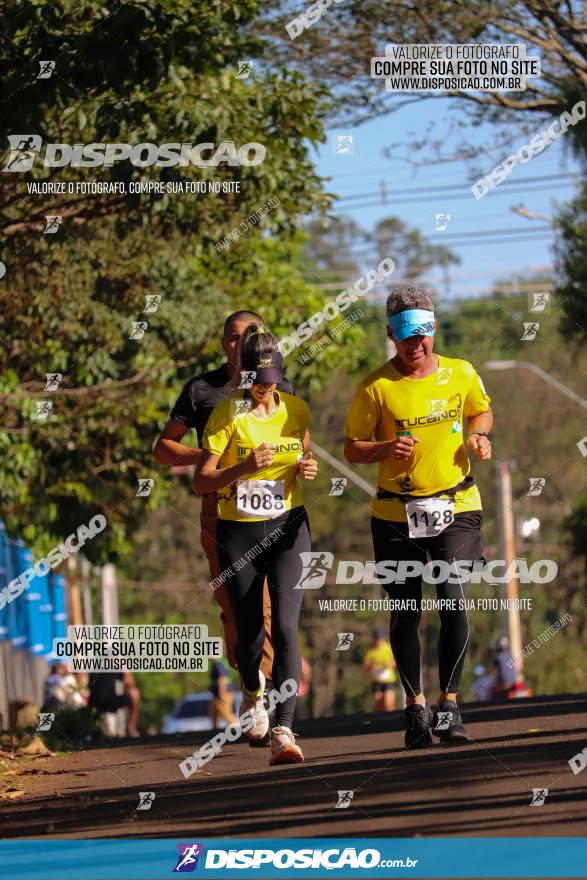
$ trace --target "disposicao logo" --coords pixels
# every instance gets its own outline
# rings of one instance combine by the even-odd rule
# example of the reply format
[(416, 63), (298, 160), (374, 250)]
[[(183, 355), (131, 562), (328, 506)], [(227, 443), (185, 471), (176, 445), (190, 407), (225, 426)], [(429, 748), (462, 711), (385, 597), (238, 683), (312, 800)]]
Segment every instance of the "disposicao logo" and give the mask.
[(173, 870), (174, 873), (187, 873), (195, 871), (197, 867), (199, 858), (205, 853), (202, 845), (197, 843), (186, 844), (186, 843), (177, 844), (178, 854), (177, 864)]
[[(159, 145), (151, 143), (141, 143), (134, 146), (126, 143), (98, 143), (84, 144), (46, 143), (43, 161), (43, 167), (112, 167), (115, 163), (127, 160), (136, 167), (186, 167), (190, 165), (201, 167), (214, 167), (224, 163), (233, 166), (256, 166), (263, 162), (267, 152), (265, 146), (257, 142), (250, 142), (238, 147), (231, 141), (223, 141), (216, 147), (214, 143), (167, 143)], [(2, 170), (6, 172), (23, 172), (30, 171), (43, 145), (41, 136), (34, 134), (8, 135), (10, 154)], [(203, 154), (209, 154), (206, 159)]]

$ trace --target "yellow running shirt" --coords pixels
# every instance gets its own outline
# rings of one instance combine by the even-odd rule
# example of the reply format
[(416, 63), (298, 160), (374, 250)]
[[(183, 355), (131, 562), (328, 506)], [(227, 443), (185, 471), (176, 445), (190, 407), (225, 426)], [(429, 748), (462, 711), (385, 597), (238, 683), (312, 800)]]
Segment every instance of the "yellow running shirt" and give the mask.
[(365, 655), (364, 662), (370, 666), (370, 670), (373, 680), (378, 683), (394, 683), (396, 680), (395, 666), (392, 651), (389, 643), (384, 642), (380, 645), (371, 647)]
[(231, 467), (243, 461), (253, 449), (265, 442), (277, 446), (272, 465), (248, 474), (237, 482), (217, 491), (218, 518), (244, 522), (265, 521), (303, 504), (302, 492), (297, 480), (299, 458), (304, 454), (303, 441), (309, 422), (309, 410), (307, 404), (298, 397), (282, 392), (275, 392), (279, 402), (279, 409), (270, 418), (259, 418), (247, 411), (245, 393), (242, 389), (232, 394), (217, 405), (210, 416), (203, 435), (203, 448), (220, 458), (219, 467)]
[[(404, 462), (390, 457), (379, 462), (378, 487), (393, 492), (414, 495), (427, 495), (458, 485), (470, 471), (470, 464), (463, 436), (463, 419), (489, 410), (490, 398), (473, 366), (467, 361), (437, 355), (439, 364), (436, 372), (425, 378), (409, 379), (397, 371), (389, 361), (372, 373), (359, 385), (346, 420), (345, 435), (352, 440), (395, 440), (400, 432), (408, 432), (420, 439), (411, 458)], [(372, 516), (386, 520), (406, 522), (406, 510), (400, 499), (381, 499), (373, 498)], [(474, 485), (456, 494), (454, 514), (482, 509), (478, 487)]]

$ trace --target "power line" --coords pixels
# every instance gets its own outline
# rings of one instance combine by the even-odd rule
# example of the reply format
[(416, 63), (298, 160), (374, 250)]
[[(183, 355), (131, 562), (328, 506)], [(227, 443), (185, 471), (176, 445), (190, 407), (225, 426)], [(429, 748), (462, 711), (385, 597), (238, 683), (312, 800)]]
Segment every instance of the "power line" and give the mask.
[[(491, 280), (497, 277), (501, 277), (503, 271), (488, 273), (470, 273), (451, 275), (452, 281), (465, 281), (485, 279)], [(340, 270), (309, 270), (303, 273), (302, 277), (306, 280), (312, 281), (311, 276), (315, 275), (322, 277), (330, 275), (338, 279), (348, 281), (348, 277), (343, 274)], [(532, 272), (536, 274), (544, 273), (549, 275), (551, 271), (548, 266), (534, 267), (529, 266), (523, 271), (527, 273)], [(400, 279), (402, 283), (417, 279), (421, 279), (421, 274), (411, 276)], [(427, 267), (424, 271), (429, 271)]]
[(502, 235), (521, 235), (538, 232), (544, 233), (548, 231), (549, 235), (552, 231), (549, 224), (538, 224), (533, 228), (525, 227), (518, 227), (506, 229), (492, 230), (482, 230), (466, 232), (450, 233), (443, 233), (438, 235), (437, 239), (432, 239), (427, 236), (425, 240), (430, 242), (450, 238), (458, 239), (463, 238), (492, 236), (497, 234)]
[[(465, 241), (456, 243), (455, 247), (459, 249), (463, 247), (472, 246), (486, 246), (498, 244), (512, 244), (512, 240), (510, 236), (509, 238), (497, 239), (487, 239), (479, 241)], [(540, 233), (535, 237), (531, 235), (529, 230), (528, 234), (531, 237), (517, 238), (515, 239), (516, 243), (539, 241), (547, 241), (552, 238), (552, 234)]]
[[(462, 238), (469, 237), (482, 237), (493, 236), (514, 235), (518, 241), (543, 240), (545, 235), (550, 239), (553, 234), (552, 227), (546, 227), (506, 229), (482, 230), (476, 232), (439, 234), (436, 238), (425, 237), (421, 240), (427, 244), (441, 245), (443, 242), (453, 246), (464, 246), (466, 242), (460, 243)], [(366, 248), (353, 251), (346, 251), (345, 256), (356, 259), (370, 255), (374, 261), (380, 259), (374, 250), (376, 243)], [(306, 255), (308, 259), (316, 260), (325, 257), (333, 256), (331, 251), (322, 251), (317, 254), (310, 251)], [(314, 274), (320, 274), (320, 270), (316, 269)], [(510, 237), (504, 241), (511, 241)]]
[[(355, 178), (367, 176), (370, 174), (374, 175), (383, 176), (406, 171), (406, 161), (398, 158), (390, 159), (390, 164), (385, 167), (375, 168), (365, 170), (341, 171), (337, 172), (337, 176), (341, 178)], [(438, 170), (441, 164), (448, 164), (435, 161), (429, 161), (431, 162), (411, 163), (413, 169), (415, 164), (416, 169), (433, 169), (433, 174), (438, 177)], [(449, 163), (455, 171), (458, 171), (457, 166), (457, 162), (470, 162), (472, 157), (463, 157), (462, 159), (456, 160)], [(567, 172), (568, 174), (579, 173), (578, 170), (575, 172)], [(484, 156), (489, 156), (489, 154), (484, 154)], [(488, 157), (488, 162), (491, 161)]]
[[(381, 199), (371, 202), (351, 205), (345, 204), (338, 206), (343, 210), (353, 210), (383, 206), (387, 206), (391, 209), (398, 205), (407, 204), (413, 204), (415, 200), (413, 196), (410, 197), (388, 201)], [(501, 187), (486, 194), (494, 197), (506, 195), (509, 196), (516, 195), (529, 195), (549, 191), (553, 188), (549, 186), (545, 187), (524, 188), (513, 190), (501, 190)], [(418, 196), (417, 203), (464, 200), (470, 200), (473, 198), (470, 192), (461, 195), (453, 194), (439, 194), (427, 196)], [(572, 183), (560, 183), (558, 188), (565, 186), (572, 186)]]
[[(416, 281), (423, 286), (442, 286), (447, 284), (451, 286), (456, 283), (453, 277), (433, 279), (425, 279), (417, 275), (406, 278), (394, 278), (374, 285), (372, 290), (385, 291), (394, 287), (409, 286)], [(553, 283), (535, 284), (529, 282), (523, 283), (506, 279), (493, 278), (492, 282), (493, 286), (508, 285), (515, 285), (515, 289), (508, 291), (513, 295), (526, 292), (545, 292), (552, 291), (554, 287)], [(315, 288), (325, 291), (339, 291), (344, 288), (345, 283), (326, 282), (321, 284), (314, 283)], [(487, 292), (488, 288), (484, 288), (478, 292)], [(470, 292), (471, 288), (467, 287), (466, 293)]]
[[(469, 185), (455, 184), (453, 185), (445, 184), (437, 186), (411, 187), (393, 190), (399, 194), (414, 194), (441, 191), (459, 191), (465, 189), (469, 190)], [(517, 186), (521, 184), (567, 179), (571, 175), (563, 174), (548, 175), (528, 177), (523, 180), (506, 180), (500, 185), (505, 187), (510, 186)], [(381, 196), (381, 191), (364, 193), (346, 196), (340, 196), (338, 200), (342, 201)]]
[[(515, 284), (517, 291), (547, 291), (552, 290), (554, 286), (553, 282), (544, 282), (538, 283), (519, 281), (513, 281), (496, 276), (489, 276), (489, 281), (496, 284)], [(393, 282), (393, 286), (409, 286), (416, 281), (423, 285), (430, 285), (438, 283), (438, 279), (424, 278), (419, 274), (403, 277), (394, 277)], [(322, 289), (339, 289), (346, 283), (343, 281), (332, 281), (321, 284), (316, 284), (315, 286)], [(467, 288), (470, 282), (465, 278), (450, 276), (450, 285), (466, 283)], [(471, 280), (478, 280), (480, 276), (471, 276)], [(375, 286), (381, 286), (381, 283)]]

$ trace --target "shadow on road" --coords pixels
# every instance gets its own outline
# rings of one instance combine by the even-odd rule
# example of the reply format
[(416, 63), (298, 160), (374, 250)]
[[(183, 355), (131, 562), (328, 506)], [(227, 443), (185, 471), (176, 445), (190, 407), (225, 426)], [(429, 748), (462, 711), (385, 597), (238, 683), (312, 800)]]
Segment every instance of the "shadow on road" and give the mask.
[[(573, 775), (567, 761), (587, 744), (587, 732), (580, 719), (587, 706), (585, 698), (564, 696), (499, 704), (466, 706), (466, 718), (476, 742), (462, 748), (439, 746), (425, 751), (407, 752), (401, 747), (399, 714), (324, 719), (301, 724), (307, 764), (269, 769), (267, 750), (250, 749), (245, 743), (231, 746), (187, 781), (179, 775), (178, 761), (194, 748), (194, 740), (184, 736), (128, 743), (75, 756), (78, 770), (81, 760), (90, 763), (87, 786), (74, 779), (76, 770), (54, 777), (64, 784), (54, 792), (41, 791), (16, 803), (0, 807), (2, 837), (78, 836), (93, 837), (175, 837), (196, 832), (198, 837), (233, 836), (364, 836), (561, 836), (579, 834), (584, 826), (587, 776)], [(153, 807), (147, 812), (136, 812), (139, 790), (156, 792)], [(549, 795), (543, 807), (531, 807), (532, 788), (549, 788)], [(349, 809), (336, 809), (339, 790), (355, 792)], [(521, 720), (537, 733), (510, 731)], [(99, 786), (101, 763), (106, 762), (108, 774)], [(111, 785), (112, 774), (120, 774), (120, 785)]]

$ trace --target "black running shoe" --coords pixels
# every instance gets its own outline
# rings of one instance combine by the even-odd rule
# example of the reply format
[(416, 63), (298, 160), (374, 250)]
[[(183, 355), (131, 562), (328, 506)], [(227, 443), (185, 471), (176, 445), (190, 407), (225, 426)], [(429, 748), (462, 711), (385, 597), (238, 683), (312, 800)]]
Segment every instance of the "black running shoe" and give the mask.
[(408, 705), (405, 710), (404, 715), (406, 727), (405, 734), (405, 749), (426, 748), (432, 746), (433, 742), (430, 733), (430, 727), (434, 719), (433, 713), (427, 702), (425, 705), (417, 704)]
[(466, 730), (463, 724), (459, 708), (455, 701), (448, 700), (444, 700), (439, 703), (434, 716), (434, 722), (432, 728), (434, 735), (444, 742), (449, 742), (456, 745), (471, 742), (471, 738), (467, 735)]

